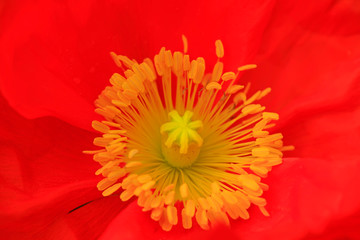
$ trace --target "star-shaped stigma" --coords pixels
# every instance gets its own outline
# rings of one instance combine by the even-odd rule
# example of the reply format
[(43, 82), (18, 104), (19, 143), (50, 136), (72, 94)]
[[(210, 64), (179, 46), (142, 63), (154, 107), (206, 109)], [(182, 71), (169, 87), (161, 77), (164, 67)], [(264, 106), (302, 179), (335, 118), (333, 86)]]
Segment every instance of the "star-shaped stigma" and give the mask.
[(181, 117), (177, 111), (173, 110), (168, 114), (172, 120), (166, 123), (161, 126), (160, 131), (162, 134), (166, 132), (168, 133), (168, 137), (165, 143), (165, 147), (171, 148), (174, 142), (180, 146), (180, 154), (186, 154), (189, 148), (189, 144), (193, 141), (197, 143), (200, 148), (202, 146), (203, 140), (196, 130), (203, 126), (202, 121), (198, 120), (194, 121), (191, 121), (193, 114), (191, 111), (185, 111), (184, 115)]

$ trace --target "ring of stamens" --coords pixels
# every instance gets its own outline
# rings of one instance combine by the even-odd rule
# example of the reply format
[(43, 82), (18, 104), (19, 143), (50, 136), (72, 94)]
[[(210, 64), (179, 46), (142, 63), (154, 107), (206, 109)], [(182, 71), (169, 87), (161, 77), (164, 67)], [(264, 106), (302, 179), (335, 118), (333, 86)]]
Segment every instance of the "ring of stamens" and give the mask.
[(146, 59), (140, 64), (124, 56), (111, 53), (116, 65), (123, 71), (123, 75), (116, 73), (109, 79), (112, 86), (106, 87), (96, 102), (96, 112), (102, 115), (106, 120), (93, 122), (93, 128), (102, 133), (102, 137), (95, 138), (94, 143), (100, 150), (84, 152), (92, 154), (101, 167), (95, 174), (104, 176), (97, 186), (105, 197), (113, 194), (122, 188), (120, 196), (122, 201), (127, 201), (134, 196), (138, 197), (137, 203), (143, 207), (143, 211), (151, 211), (151, 218), (159, 222), (162, 228), (167, 231), (177, 224), (180, 215), (183, 228), (191, 229), (194, 217), (201, 228), (208, 229), (210, 224), (230, 224), (229, 219), (249, 218), (248, 208), (252, 204), (257, 206), (264, 215), (269, 215), (265, 208), (266, 200), (260, 196), (269, 187), (261, 181), (272, 168), (282, 162), (282, 151), (291, 150), (291, 146), (283, 146), (281, 133), (270, 134), (269, 129), (274, 126), (273, 121), (279, 119), (276, 113), (264, 112), (265, 108), (256, 102), (268, 94), (271, 88), (260, 90), (248, 98), (249, 85), (240, 85), (236, 83), (239, 72), (257, 67), (253, 63), (240, 67), (237, 72), (223, 72), (223, 64), (220, 59), (225, 55), (220, 39), (215, 43), (218, 60), (210, 74), (205, 74), (205, 60), (201, 58), (191, 60), (187, 52), (187, 40), (183, 36), (184, 44), (184, 52), (171, 52), (163, 47), (153, 60)]

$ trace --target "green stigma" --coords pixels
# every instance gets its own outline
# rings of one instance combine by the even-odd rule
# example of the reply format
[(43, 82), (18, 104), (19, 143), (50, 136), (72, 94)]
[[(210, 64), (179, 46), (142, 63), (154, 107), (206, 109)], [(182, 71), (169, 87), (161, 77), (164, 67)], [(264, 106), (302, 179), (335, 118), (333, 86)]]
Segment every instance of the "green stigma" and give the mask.
[[(163, 142), (162, 151), (165, 158), (172, 166), (177, 167), (185, 167), (191, 165), (196, 159), (200, 151), (200, 148), (203, 142), (202, 137), (198, 134), (197, 130), (202, 127), (202, 121), (198, 120), (192, 122), (191, 120), (193, 113), (187, 110), (182, 117), (176, 110), (169, 112), (170, 122), (165, 123), (160, 127), (160, 131), (163, 135)], [(167, 133), (167, 136), (164, 134)]]

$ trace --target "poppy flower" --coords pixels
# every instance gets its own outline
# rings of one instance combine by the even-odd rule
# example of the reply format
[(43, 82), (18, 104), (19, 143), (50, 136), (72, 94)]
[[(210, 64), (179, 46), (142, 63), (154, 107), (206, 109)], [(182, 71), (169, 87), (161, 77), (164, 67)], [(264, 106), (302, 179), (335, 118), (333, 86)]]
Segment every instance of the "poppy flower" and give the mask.
[[(360, 197), (358, 193), (359, 171), (357, 144), (359, 137), (359, 51), (358, 40), (359, 26), (352, 24), (360, 19), (359, 6), (355, 1), (323, 1), (319, 3), (289, 3), (285, 1), (218, 2), (214, 3), (186, 2), (181, 5), (169, 2), (153, 3), (88, 1), (84, 2), (28, 1), (10, 1), (1, 4), (1, 54), (0, 58), (1, 116), (1, 213), (0, 224), (3, 236), (14, 239), (100, 239), (135, 238), (166, 239), (213, 238), (218, 234), (226, 238), (255, 239), (311, 239), (360, 238), (356, 230), (360, 207)], [(111, 75), (119, 70), (107, 54), (113, 50), (138, 61), (155, 55), (163, 45), (175, 51), (181, 46), (181, 33), (189, 38), (189, 53), (193, 56), (203, 56), (206, 60), (206, 69), (215, 64), (216, 58), (211, 54), (215, 39), (222, 39), (226, 50), (223, 59), (226, 72), (249, 63), (256, 63), (258, 68), (239, 75), (239, 84), (251, 83), (251, 89), (260, 90), (271, 86), (272, 92), (260, 102), (270, 111), (279, 113), (280, 119), (274, 132), (282, 132), (286, 143), (297, 146), (295, 150), (286, 154), (281, 165), (275, 167), (264, 181), (270, 188), (264, 195), (270, 217), (266, 217), (253, 207), (249, 208), (250, 220), (231, 220), (231, 228), (220, 226), (206, 232), (195, 224), (188, 230), (176, 226), (169, 232), (165, 232), (133, 201), (122, 202), (117, 195), (103, 197), (95, 187), (101, 179), (94, 175), (98, 165), (81, 152), (92, 147), (92, 139), (98, 135), (89, 128), (92, 120), (103, 121), (94, 112), (93, 102), (106, 86)], [(168, 133), (165, 124), (164, 135)]]

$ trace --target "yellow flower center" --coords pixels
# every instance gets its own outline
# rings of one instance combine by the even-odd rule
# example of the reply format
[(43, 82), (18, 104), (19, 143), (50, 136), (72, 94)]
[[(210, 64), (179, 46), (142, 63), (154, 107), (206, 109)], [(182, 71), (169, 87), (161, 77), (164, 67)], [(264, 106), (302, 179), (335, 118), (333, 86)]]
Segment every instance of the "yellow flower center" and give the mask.
[(96, 101), (96, 112), (104, 117), (104, 121), (93, 121), (92, 126), (103, 135), (94, 139), (94, 145), (99, 146), (99, 150), (84, 152), (94, 154), (93, 159), (102, 166), (94, 173), (103, 177), (97, 186), (105, 197), (119, 192), (121, 201), (127, 201), (136, 195), (138, 204), (145, 211), (151, 211), (151, 218), (159, 223), (163, 230), (168, 231), (180, 221), (185, 229), (192, 228), (194, 218), (201, 228), (206, 229), (219, 223), (229, 225), (229, 218), (249, 218), (248, 208), (252, 204), (257, 206), (264, 215), (269, 215), (265, 208), (266, 200), (261, 196), (268, 187), (262, 180), (274, 166), (282, 163), (282, 151), (291, 150), (291, 146), (283, 146), (282, 134), (268, 131), (274, 126), (273, 121), (279, 119), (276, 113), (264, 112), (265, 108), (256, 102), (269, 93), (271, 88), (260, 90), (248, 97), (249, 85), (237, 84), (239, 72), (255, 68), (254, 63), (240, 67), (237, 72), (223, 72), (224, 67), (221, 59), (224, 55), (223, 45), (219, 39), (215, 43), (218, 60), (210, 73), (205, 72), (205, 62), (204, 58), (191, 59), (187, 52), (187, 42), (184, 36), (184, 52), (171, 52), (163, 47), (153, 60), (147, 58), (139, 64), (125, 56), (110, 53), (121, 73), (114, 73), (110, 80), (111, 86), (107, 86)]
[(164, 158), (171, 166), (176, 167), (189, 167), (196, 159), (198, 157), (203, 140), (196, 130), (202, 127), (202, 122), (199, 120), (195, 121), (191, 121), (191, 117), (193, 116), (193, 113), (187, 110), (182, 117), (179, 114), (176, 110), (172, 110), (169, 114), (171, 121), (165, 123), (161, 126), (160, 131), (162, 134), (167, 133), (167, 137), (165, 139), (163, 136), (162, 147), (162, 151)]

